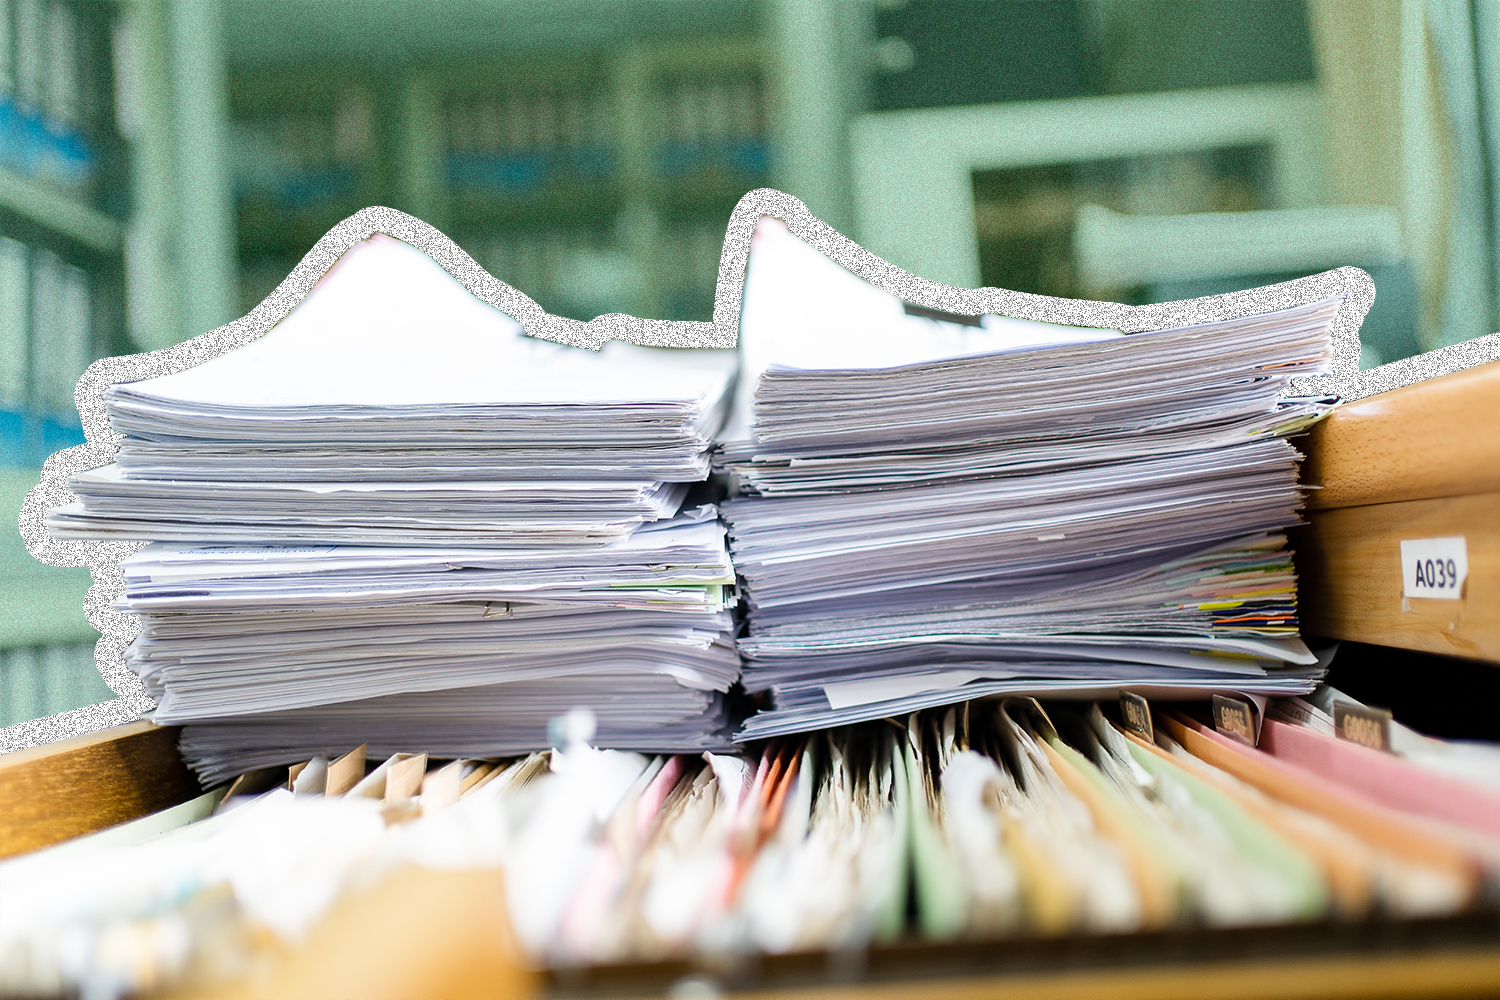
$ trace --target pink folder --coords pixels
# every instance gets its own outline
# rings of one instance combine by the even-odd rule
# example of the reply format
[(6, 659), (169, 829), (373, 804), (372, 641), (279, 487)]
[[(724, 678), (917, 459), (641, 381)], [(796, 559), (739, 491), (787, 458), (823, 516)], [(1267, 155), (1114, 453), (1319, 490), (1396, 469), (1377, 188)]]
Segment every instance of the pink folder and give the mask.
[(1377, 802), (1402, 811), (1449, 822), (1500, 839), (1500, 796), (1460, 779), (1427, 770), (1402, 758), (1319, 732), (1268, 718), (1263, 725), (1258, 746), (1262, 750), (1356, 791)]

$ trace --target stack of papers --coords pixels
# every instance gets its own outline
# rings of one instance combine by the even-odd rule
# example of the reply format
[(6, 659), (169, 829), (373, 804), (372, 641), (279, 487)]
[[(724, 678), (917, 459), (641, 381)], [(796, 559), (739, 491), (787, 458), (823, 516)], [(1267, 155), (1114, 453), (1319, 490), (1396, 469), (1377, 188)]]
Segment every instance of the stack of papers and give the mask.
[(1328, 399), (1281, 398), (1291, 379), (1328, 370), (1337, 298), (1261, 316), (1133, 335), (994, 317), (959, 317), (909, 306), (846, 272), (768, 218), (756, 230), (745, 288), (742, 340), (744, 363), (736, 415), (719, 459), (739, 494), (723, 506), (750, 613), (742, 648), (747, 689), (771, 693), (772, 710), (749, 719), (740, 737), (759, 738), (897, 714), (987, 693), (1104, 692), (1120, 686), (1292, 693), (1311, 690), (1321, 672), (1296, 633), (1295, 579), (1283, 529), (1298, 522), (1297, 451), (1286, 439), (1327, 412)]
[(424, 253), (378, 233), (349, 251), (285, 319), (260, 340), (182, 373), (110, 388), (106, 401), (113, 426), (126, 435), (117, 464), (72, 477), (80, 502), (54, 512), (47, 524), (56, 537), (150, 540), (124, 563), (124, 608), (140, 617), (143, 629), (126, 658), (158, 701), (157, 722), (189, 724), (183, 747), (207, 779), (243, 770), (244, 761), (284, 762), (348, 742), (467, 755), (546, 748), (548, 720), (577, 706), (593, 708), (611, 743), (654, 750), (697, 750), (728, 745), (723, 695), (739, 676), (733, 644), (734, 575), (715, 506), (683, 501), (708, 471), (708, 450), (728, 408), (735, 361), (728, 353), (659, 351), (614, 343), (600, 353), (528, 340), (517, 323), (476, 298)]

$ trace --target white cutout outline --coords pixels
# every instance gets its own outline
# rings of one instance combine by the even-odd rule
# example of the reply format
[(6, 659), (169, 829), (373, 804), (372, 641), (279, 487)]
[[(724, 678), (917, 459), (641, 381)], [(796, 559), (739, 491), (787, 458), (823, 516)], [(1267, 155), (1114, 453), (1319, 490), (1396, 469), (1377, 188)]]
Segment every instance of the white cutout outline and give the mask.
[(663, 321), (612, 313), (585, 322), (551, 314), (522, 292), (491, 275), (440, 230), (406, 213), (380, 206), (360, 210), (331, 229), (268, 297), (242, 318), (163, 350), (94, 361), (77, 383), (75, 397), (87, 443), (58, 451), (45, 460), (38, 485), (27, 492), (17, 524), (32, 556), (51, 566), (89, 566), (94, 581), (85, 598), (86, 619), (101, 632), (95, 662), (116, 699), (0, 729), (0, 753), (87, 734), (134, 720), (155, 707), (139, 678), (124, 665), (123, 651), (139, 632), (139, 622), (111, 606), (125, 592), (119, 561), (146, 543), (50, 539), (42, 526), (46, 511), (77, 500), (65, 484), (70, 475), (112, 462), (120, 437), (108, 427), (102, 394), (109, 385), (182, 371), (260, 338), (290, 312), (343, 253), (378, 231), (426, 252), (473, 294), (521, 322), (529, 336), (595, 350), (612, 339), (648, 346), (687, 348), (735, 348), (745, 273), (754, 226), (762, 215), (781, 219), (795, 235), (859, 277), (911, 303), (965, 315), (996, 314), (1069, 325), (1111, 328), (1133, 333), (1253, 315), (1342, 295), (1346, 300), (1335, 321), (1332, 375), (1294, 381), (1290, 392), (1335, 393), (1349, 401), (1500, 358), (1500, 332), (1360, 373), (1358, 328), (1375, 297), (1374, 281), (1359, 268), (1343, 267), (1288, 282), (1209, 297), (1143, 306), (1050, 297), (995, 288), (962, 289), (915, 276), (877, 257), (812, 214), (801, 200), (765, 187), (744, 194), (730, 216), (720, 262), (712, 321)]

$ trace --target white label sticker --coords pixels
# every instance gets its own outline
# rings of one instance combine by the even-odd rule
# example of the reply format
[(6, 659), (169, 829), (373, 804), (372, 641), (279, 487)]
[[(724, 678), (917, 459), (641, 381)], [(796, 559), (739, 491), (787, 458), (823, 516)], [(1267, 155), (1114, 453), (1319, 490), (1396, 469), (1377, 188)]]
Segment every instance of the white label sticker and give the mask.
[(1404, 590), (1405, 597), (1459, 599), (1468, 570), (1465, 538), (1461, 536), (1429, 539), (1404, 540), (1400, 543)]

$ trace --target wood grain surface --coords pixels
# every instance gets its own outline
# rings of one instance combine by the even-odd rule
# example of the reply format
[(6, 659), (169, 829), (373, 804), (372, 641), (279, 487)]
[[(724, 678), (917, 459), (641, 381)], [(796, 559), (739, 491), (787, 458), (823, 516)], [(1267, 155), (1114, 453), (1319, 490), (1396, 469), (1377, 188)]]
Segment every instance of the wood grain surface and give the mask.
[[(1500, 662), (1500, 491), (1474, 495), (1381, 504), (1309, 512), (1309, 524), (1292, 533), (1299, 578), (1299, 599), (1303, 631), (1314, 635)], [(1460, 599), (1404, 598), (1400, 558), (1400, 541), (1451, 536), (1465, 537), (1470, 570)]]
[(1343, 405), (1315, 428), (1300, 444), (1307, 457), (1302, 466), (1301, 482), (1320, 487), (1308, 496), (1308, 508), (1332, 508), (1500, 491), (1500, 362), (1493, 362)]
[(160, 727), (143, 720), (97, 733), (0, 756), (0, 858), (23, 853), (112, 826), (186, 801), (202, 793), (198, 781), (180, 759), (176, 745), (180, 727)]
[[(1297, 959), (1202, 962), (1109, 969), (1057, 970), (1010, 976), (938, 978), (821, 986), (816, 989), (729, 993), (736, 1000), (957, 1000), (1200, 1000), (1335, 1000), (1339, 998), (1471, 998), (1500, 996), (1500, 951), (1474, 949), (1417, 954), (1343, 955)], [(683, 996), (715, 995), (683, 992)]]
[(523, 1000), (537, 995), (537, 977), (521, 964), (510, 930), (501, 875), (493, 870), (443, 872), (412, 868), (399, 870), (372, 887), (348, 889), (328, 910), (303, 941), (268, 953), (247, 976), (226, 982), (198, 984), (164, 996), (160, 1000), (404, 1000)]

